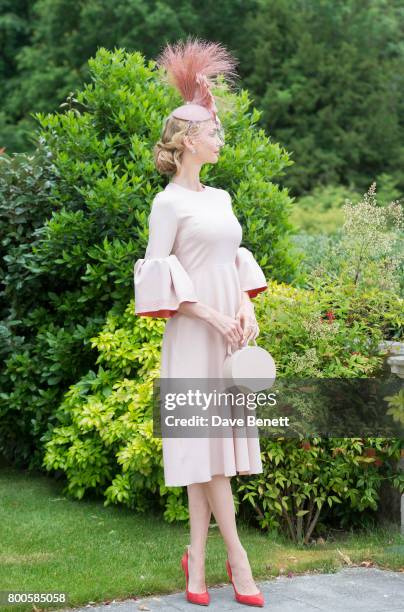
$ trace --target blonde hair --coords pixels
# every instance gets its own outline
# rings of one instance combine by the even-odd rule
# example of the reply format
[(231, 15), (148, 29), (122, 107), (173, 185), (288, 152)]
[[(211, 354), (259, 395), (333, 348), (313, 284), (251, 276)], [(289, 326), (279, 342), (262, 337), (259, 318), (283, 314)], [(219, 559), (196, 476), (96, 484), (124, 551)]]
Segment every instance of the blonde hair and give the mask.
[(160, 174), (172, 175), (179, 171), (181, 166), (183, 154), (185, 149), (184, 140), (185, 135), (192, 137), (198, 136), (200, 129), (200, 122), (196, 123), (181, 119), (170, 116), (166, 121), (164, 128), (159, 141), (155, 145), (153, 151), (155, 164), (157, 169)]

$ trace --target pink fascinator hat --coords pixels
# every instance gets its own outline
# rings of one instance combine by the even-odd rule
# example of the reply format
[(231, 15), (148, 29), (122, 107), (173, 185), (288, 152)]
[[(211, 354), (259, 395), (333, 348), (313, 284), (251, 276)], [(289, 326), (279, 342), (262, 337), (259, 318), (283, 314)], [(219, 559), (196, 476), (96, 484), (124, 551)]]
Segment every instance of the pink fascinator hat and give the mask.
[(219, 43), (203, 41), (196, 38), (193, 40), (189, 38), (186, 42), (177, 42), (173, 46), (168, 43), (157, 59), (158, 68), (164, 68), (167, 81), (178, 90), (185, 103), (172, 111), (168, 118), (173, 117), (190, 121), (204, 121), (213, 119), (217, 125), (221, 126), (217, 111), (216, 102), (211, 90), (212, 86), (216, 84), (215, 78), (220, 74), (231, 81), (236, 77), (235, 67), (237, 62), (233, 56)]

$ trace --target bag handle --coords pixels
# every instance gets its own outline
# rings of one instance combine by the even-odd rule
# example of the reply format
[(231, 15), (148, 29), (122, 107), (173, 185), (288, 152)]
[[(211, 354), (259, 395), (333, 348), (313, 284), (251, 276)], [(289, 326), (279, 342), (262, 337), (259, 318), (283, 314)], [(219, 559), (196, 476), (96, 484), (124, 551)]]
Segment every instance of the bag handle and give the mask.
[[(227, 343), (226, 352), (226, 356), (230, 356), (232, 353), (232, 343), (228, 342)], [(248, 344), (251, 340), (253, 342), (256, 347), (257, 345), (257, 343), (255, 338), (248, 338), (250, 339), (246, 341), (248, 342), (243, 343), (242, 346), (248, 346)]]

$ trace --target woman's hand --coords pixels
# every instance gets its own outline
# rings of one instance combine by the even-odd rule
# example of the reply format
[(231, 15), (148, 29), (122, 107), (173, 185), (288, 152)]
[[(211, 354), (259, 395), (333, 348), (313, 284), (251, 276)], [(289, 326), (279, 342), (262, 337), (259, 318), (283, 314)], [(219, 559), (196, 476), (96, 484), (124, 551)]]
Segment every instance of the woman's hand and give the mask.
[(242, 340), (243, 335), (243, 331), (239, 321), (227, 315), (218, 312), (212, 323), (217, 330), (222, 333), (226, 341), (231, 343), (233, 345), (238, 345)]
[(210, 308), (205, 320), (224, 336), (225, 340), (233, 345), (237, 345), (242, 341), (243, 331), (239, 321), (235, 318), (224, 314), (212, 308)]
[(223, 335), (226, 341), (232, 344), (236, 344), (240, 343), (243, 337), (243, 332), (240, 323), (237, 319), (220, 312), (206, 304), (198, 302), (194, 303), (185, 301), (179, 305), (178, 311), (188, 316), (202, 319), (208, 323)]
[(242, 298), (242, 303), (237, 313), (236, 318), (226, 315), (203, 303), (182, 302), (179, 307), (178, 311), (188, 316), (202, 319), (211, 325), (224, 336), (225, 340), (233, 345), (237, 345), (243, 342), (250, 337), (254, 338), (258, 335), (259, 331), (254, 312), (254, 307), (249, 298), (247, 293), (246, 297)]
[(243, 331), (243, 337), (242, 341), (243, 343), (247, 342), (251, 339), (255, 339), (259, 334), (259, 329), (258, 324), (256, 320), (255, 314), (254, 307), (249, 298), (244, 295), (241, 304), (237, 313), (236, 318), (239, 322)]

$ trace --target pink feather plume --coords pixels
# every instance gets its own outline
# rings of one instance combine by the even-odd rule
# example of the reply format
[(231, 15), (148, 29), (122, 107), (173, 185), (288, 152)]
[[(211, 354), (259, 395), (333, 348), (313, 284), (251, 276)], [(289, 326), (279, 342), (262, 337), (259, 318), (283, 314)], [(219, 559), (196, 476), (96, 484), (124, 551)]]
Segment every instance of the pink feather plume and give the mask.
[(157, 65), (165, 69), (169, 83), (176, 87), (185, 101), (204, 106), (216, 115), (217, 110), (214, 98), (211, 92), (211, 88), (214, 83), (213, 77), (221, 74), (229, 80), (233, 80), (236, 76), (235, 68), (237, 61), (220, 43), (203, 41), (197, 38), (188, 38), (186, 42), (180, 41), (172, 45), (168, 43), (157, 59)]

